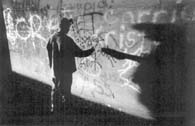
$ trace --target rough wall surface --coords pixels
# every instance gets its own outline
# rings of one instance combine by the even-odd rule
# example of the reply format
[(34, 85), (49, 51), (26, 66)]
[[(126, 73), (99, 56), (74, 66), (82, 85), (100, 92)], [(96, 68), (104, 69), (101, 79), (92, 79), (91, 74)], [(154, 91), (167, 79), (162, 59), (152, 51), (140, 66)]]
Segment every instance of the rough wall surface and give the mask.
[[(10, 0), (10, 2), (7, 1), (4, 7), (4, 15), (11, 58), (12, 70), (31, 78), (36, 79), (53, 86), (51, 81), (52, 73), (49, 68), (46, 47), (49, 37), (58, 30), (58, 24), (61, 17), (73, 18), (74, 23), (69, 34), (82, 49), (87, 49), (93, 46), (95, 46), (97, 50), (90, 56), (86, 58), (77, 58), (77, 70), (74, 74), (72, 93), (92, 101), (98, 102), (131, 114), (145, 118), (151, 118), (149, 110), (139, 101), (139, 95), (141, 93), (141, 88), (138, 84), (133, 83), (131, 79), (136, 67), (140, 64), (130, 60), (118, 60), (100, 52), (98, 49), (102, 47), (109, 47), (119, 51), (140, 56), (141, 54), (150, 52), (153, 46), (149, 41), (145, 39), (143, 33), (136, 31), (131, 28), (131, 24), (148, 22), (151, 23), (173, 23), (177, 20), (176, 11), (176, 1), (171, 1), (172, 4), (168, 5), (164, 4), (161, 5), (159, 1), (155, 0), (143, 1), (145, 0), (130, 0), (132, 1), (124, 0), (120, 1), (114, 0), (54, 0), (47, 1), (45, 0)], [(181, 17), (185, 22), (195, 21), (195, 10), (192, 5), (187, 4), (182, 11)]]

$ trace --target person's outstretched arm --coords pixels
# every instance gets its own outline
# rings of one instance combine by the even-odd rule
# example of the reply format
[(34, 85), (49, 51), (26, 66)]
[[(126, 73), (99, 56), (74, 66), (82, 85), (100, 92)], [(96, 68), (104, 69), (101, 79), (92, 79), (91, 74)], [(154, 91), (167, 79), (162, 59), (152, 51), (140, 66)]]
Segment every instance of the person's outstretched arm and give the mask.
[(92, 54), (93, 53), (95, 49), (93, 47), (87, 50), (83, 50), (79, 48), (81, 47), (79, 47), (75, 44), (73, 40), (72, 39), (73, 43), (72, 41), (74, 49), (74, 53), (75, 57), (86, 57)]
[(86, 57), (90, 55), (94, 52), (95, 49), (93, 47), (87, 50), (83, 50), (78, 47), (75, 52), (74, 52), (76, 57)]
[(100, 49), (103, 50), (101, 51), (111, 56), (116, 58), (117, 59), (121, 60), (124, 59), (128, 59), (133, 60), (139, 62), (146, 60), (145, 58), (138, 56), (128, 54), (117, 51), (109, 48), (104, 48)]

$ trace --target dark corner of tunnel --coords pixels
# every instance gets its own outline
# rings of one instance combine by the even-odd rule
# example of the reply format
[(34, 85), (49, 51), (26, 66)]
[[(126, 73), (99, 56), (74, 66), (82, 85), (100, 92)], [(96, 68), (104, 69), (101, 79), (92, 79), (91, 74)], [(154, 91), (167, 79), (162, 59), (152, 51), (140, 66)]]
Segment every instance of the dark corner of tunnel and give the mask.
[(0, 114), (1, 112), (0, 118), (0, 122), (1, 124), (5, 122), (6, 120), (8, 121), (12, 118), (16, 116), (24, 115), (43, 114), (47, 112), (48, 114), (50, 107), (50, 101), (51, 87), (29, 78), (23, 76), (16, 73), (12, 71), (11, 66), (11, 62), (9, 48), (6, 32), (5, 24), (4, 20), (3, 13), (2, 1), (0, 1), (0, 28), (1, 26), (0, 35)]

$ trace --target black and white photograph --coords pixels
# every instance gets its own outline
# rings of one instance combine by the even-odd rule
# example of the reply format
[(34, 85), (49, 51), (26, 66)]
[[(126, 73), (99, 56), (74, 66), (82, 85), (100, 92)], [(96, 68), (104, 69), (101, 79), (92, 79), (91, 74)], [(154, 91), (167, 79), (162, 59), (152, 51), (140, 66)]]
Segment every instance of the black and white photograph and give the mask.
[(195, 34), (195, 0), (0, 0), (0, 126), (195, 126), (195, 76)]

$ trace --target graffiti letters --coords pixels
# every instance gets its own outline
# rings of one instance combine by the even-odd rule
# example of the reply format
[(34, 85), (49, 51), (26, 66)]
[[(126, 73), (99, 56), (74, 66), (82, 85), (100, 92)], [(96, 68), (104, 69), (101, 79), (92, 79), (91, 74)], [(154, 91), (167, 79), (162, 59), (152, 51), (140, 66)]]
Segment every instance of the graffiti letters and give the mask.
[(113, 98), (114, 100), (115, 96), (110, 87), (110, 85), (105, 82), (102, 81), (102, 82), (95, 79), (94, 78), (93, 83), (95, 86), (94, 91), (93, 89), (91, 93), (93, 97), (96, 97), (97, 93), (99, 95), (101, 95), (112, 98)]
[[(144, 34), (134, 30), (131, 27), (132, 24), (145, 22), (156, 23), (175, 23), (178, 19), (178, 10), (174, 9), (170, 10), (153, 8), (147, 9), (134, 10), (130, 8), (117, 8), (119, 9), (112, 8), (113, 0), (84, 1), (85, 2), (77, 1), (72, 1), (62, 2), (61, 7), (56, 10), (52, 10), (51, 5), (47, 5), (42, 8), (39, 8), (39, 0), (25, 1), (27, 3), (18, 3), (18, 1), (12, 4), (17, 5), (12, 9), (8, 8), (4, 10), (4, 15), (7, 32), (7, 38), (8, 36), (10, 50), (14, 52), (31, 55), (37, 58), (36, 65), (36, 71), (41, 72), (41, 66), (47, 65), (48, 63), (47, 55), (45, 47), (50, 36), (58, 30), (59, 21), (61, 17), (73, 18), (73, 24), (70, 30), (69, 34), (74, 40), (78, 46), (85, 50), (94, 47), (95, 51), (92, 55), (86, 58), (80, 58), (76, 59), (78, 71), (80, 71), (84, 75), (99, 79), (92, 80), (95, 87), (91, 94), (95, 97), (98, 95), (114, 98), (115, 96), (111, 88), (105, 78), (104, 82), (101, 75), (105, 73), (104, 66), (109, 66), (108, 71), (111, 77), (114, 70), (116, 75), (118, 75), (118, 84), (132, 88), (139, 92), (139, 87), (131, 82), (131, 78), (128, 77), (129, 71), (138, 65), (136, 62), (129, 60), (120, 61), (108, 55), (104, 54), (99, 50), (103, 47), (108, 47), (126, 53), (136, 55), (141, 55), (145, 49), (144, 44), (145, 43)], [(187, 7), (181, 12), (181, 19), (186, 20), (194, 20), (195, 10)], [(110, 76), (105, 76), (108, 80), (112, 80)], [(23, 8), (22, 13), (19, 11)], [(41, 63), (37, 61), (41, 59)], [(186, 13), (190, 10), (191, 13)], [(53, 14), (54, 11), (58, 13)]]

